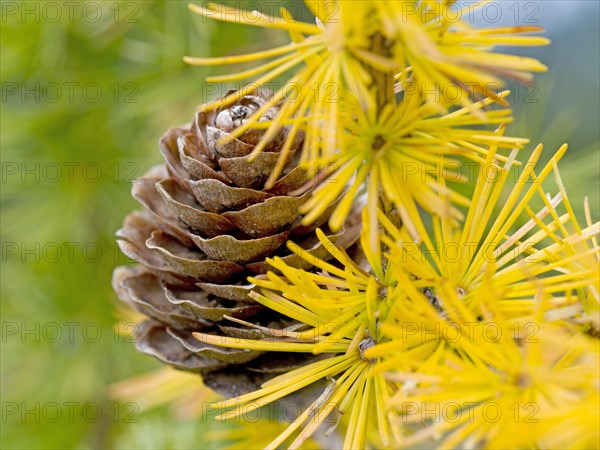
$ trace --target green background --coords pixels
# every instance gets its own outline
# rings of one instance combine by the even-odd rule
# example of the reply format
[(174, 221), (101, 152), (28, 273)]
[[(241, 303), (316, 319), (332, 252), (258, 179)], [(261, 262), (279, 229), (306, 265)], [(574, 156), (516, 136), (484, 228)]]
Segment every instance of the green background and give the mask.
[[(191, 67), (182, 63), (182, 55), (213, 56), (254, 51), (288, 41), (284, 32), (203, 20), (189, 12), (184, 1), (1, 2), (1, 150), (2, 170), (1, 221), (2, 261), (1, 447), (8, 449), (71, 448), (209, 448), (205, 433), (211, 422), (177, 419), (164, 407), (145, 413), (108, 397), (108, 384), (161, 367), (154, 359), (137, 353), (132, 344), (113, 330), (117, 302), (109, 284), (113, 267), (127, 262), (114, 245), (114, 234), (126, 214), (138, 206), (129, 195), (131, 182), (161, 160), (156, 141), (169, 127), (190, 121), (197, 105), (214, 96), (216, 87), (203, 84), (204, 76), (229, 70)], [(505, 2), (504, 21), (513, 24), (515, 9), (546, 26), (553, 43), (550, 47), (523, 50), (523, 54), (534, 55), (550, 66), (550, 73), (538, 76), (539, 91), (516, 88), (515, 107), (516, 121), (507, 132), (543, 142), (551, 149), (566, 141), (572, 145), (563, 165), (563, 179), (579, 212), (584, 195), (589, 195), (593, 210), (598, 211), (598, 124), (600, 120), (598, 94), (598, 1), (549, 2)], [(259, 3), (262, 11), (273, 11), (279, 2), (233, 2), (229, 4)], [(301, 3), (287, 1), (301, 11)], [(56, 420), (56, 404), (62, 416)], [(66, 414), (71, 403), (73, 416)]]

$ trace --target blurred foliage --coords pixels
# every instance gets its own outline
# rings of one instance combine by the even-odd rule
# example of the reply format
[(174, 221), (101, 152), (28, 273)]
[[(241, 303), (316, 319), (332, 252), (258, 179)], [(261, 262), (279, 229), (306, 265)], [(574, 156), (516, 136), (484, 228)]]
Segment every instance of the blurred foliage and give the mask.
[[(208, 448), (202, 434), (213, 424), (172, 417), (167, 408), (141, 414), (134, 404), (118, 403), (107, 396), (108, 384), (161, 366), (136, 351), (128, 338), (114, 331), (116, 300), (109, 283), (113, 266), (127, 262), (114, 245), (114, 233), (127, 213), (137, 206), (129, 193), (130, 183), (152, 165), (161, 162), (157, 141), (168, 128), (191, 120), (195, 110), (215, 89), (202, 83), (211, 70), (185, 66), (182, 55), (225, 55), (262, 49), (264, 40), (286, 42), (284, 33), (204, 20), (189, 13), (186, 1), (2, 2), (1, 47), (2, 112), (0, 126), (2, 172), (1, 215), (2, 264), (1, 281), (2, 346), (1, 363), (2, 429), (1, 448)], [(531, 102), (515, 101), (516, 122), (508, 131), (546, 143), (550, 150), (569, 140), (573, 146), (562, 167), (563, 177), (580, 212), (584, 195), (589, 195), (593, 210), (598, 205), (598, 124), (600, 120), (598, 96), (598, 2), (585, 2), (587, 10), (580, 9), (576, 19), (547, 30), (554, 43), (550, 48), (531, 50), (550, 67), (550, 73), (537, 78), (540, 88)], [(267, 11), (275, 11), (275, 1), (255, 2)], [(294, 10), (307, 13), (293, 0)]]

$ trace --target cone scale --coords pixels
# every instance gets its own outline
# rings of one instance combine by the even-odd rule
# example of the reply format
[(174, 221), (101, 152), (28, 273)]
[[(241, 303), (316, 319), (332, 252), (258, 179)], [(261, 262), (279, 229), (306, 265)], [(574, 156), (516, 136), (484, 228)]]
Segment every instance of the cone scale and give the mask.
[[(316, 257), (325, 258), (330, 256), (315, 235), (315, 229), (321, 226), (331, 241), (341, 248), (349, 248), (357, 241), (360, 231), (356, 215), (351, 216), (342, 230), (335, 233), (329, 232), (325, 224), (336, 202), (311, 226), (302, 226), (298, 208), (311, 192), (311, 188), (299, 196), (294, 192), (310, 183), (312, 175), (298, 165), (296, 152), (302, 145), (303, 136), (299, 133), (292, 144), (290, 155), (279, 180), (266, 189), (264, 185), (278, 162), (279, 154), (289, 130), (285, 127), (252, 162), (247, 158), (266, 130), (251, 129), (241, 136), (223, 143), (222, 138), (239, 126), (270, 97), (267, 91), (260, 91), (242, 98), (232, 105), (206, 113), (200, 111), (190, 126), (170, 129), (160, 140), (160, 147), (165, 163), (152, 168), (132, 186), (132, 195), (144, 208), (127, 216), (116, 237), (121, 250), (138, 264), (119, 267), (113, 273), (113, 286), (120, 299), (148, 318), (137, 329), (137, 349), (175, 368), (201, 374), (206, 384), (221, 394), (232, 396), (254, 389), (267, 379), (305, 363), (311, 357), (281, 353), (262, 354), (256, 351), (223, 348), (197, 341), (191, 334), (195, 331), (219, 335), (253, 339), (261, 337), (257, 329), (240, 325), (235, 319), (273, 328), (294, 330), (300, 326), (257, 303), (248, 296), (255, 286), (246, 281), (247, 277), (266, 273), (270, 269), (265, 258), (279, 256), (292, 266), (310, 269), (311, 265), (286, 249), (286, 241), (291, 240)], [(277, 115), (278, 107), (268, 110), (259, 121), (270, 121)]]

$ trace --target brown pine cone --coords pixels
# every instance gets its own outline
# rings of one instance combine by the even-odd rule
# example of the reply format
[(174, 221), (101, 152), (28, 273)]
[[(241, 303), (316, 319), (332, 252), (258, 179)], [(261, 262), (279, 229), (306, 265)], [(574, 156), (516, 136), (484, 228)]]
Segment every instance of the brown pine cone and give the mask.
[[(302, 135), (298, 134), (282, 176), (272, 187), (265, 189), (264, 185), (278, 160), (279, 152), (289, 130), (284, 128), (254, 161), (249, 162), (247, 157), (266, 130), (250, 130), (238, 139), (222, 144), (219, 139), (243, 123), (246, 118), (263, 105), (269, 94), (263, 91), (244, 97), (231, 106), (208, 113), (199, 112), (190, 127), (170, 129), (159, 143), (166, 164), (152, 168), (144, 177), (134, 183), (132, 195), (145, 209), (131, 213), (117, 234), (119, 245), (124, 253), (137, 261), (140, 265), (118, 267), (113, 274), (113, 286), (120, 299), (150, 318), (138, 329), (138, 349), (176, 368), (203, 374), (206, 383), (225, 395), (235, 395), (254, 388), (270, 376), (284, 372), (303, 363), (303, 356), (272, 353), (263, 357), (256, 351), (220, 348), (197, 341), (192, 336), (193, 331), (240, 337), (260, 337), (258, 331), (241, 325), (225, 316), (271, 327), (295, 329), (298, 325), (253, 301), (247, 294), (255, 287), (246, 281), (248, 276), (268, 272), (266, 257), (280, 256), (290, 265), (309, 269), (310, 265), (286, 249), (285, 241), (291, 240), (321, 259), (329, 256), (313, 232), (319, 225), (339, 247), (348, 248), (359, 238), (359, 221), (355, 215), (338, 234), (329, 233), (324, 225), (335, 205), (310, 227), (302, 226), (297, 210), (310, 194), (310, 190), (300, 195), (294, 193), (311, 181), (311, 174), (298, 166), (295, 153), (302, 143)], [(261, 121), (270, 121), (276, 116), (278, 108), (271, 108), (262, 116)]]

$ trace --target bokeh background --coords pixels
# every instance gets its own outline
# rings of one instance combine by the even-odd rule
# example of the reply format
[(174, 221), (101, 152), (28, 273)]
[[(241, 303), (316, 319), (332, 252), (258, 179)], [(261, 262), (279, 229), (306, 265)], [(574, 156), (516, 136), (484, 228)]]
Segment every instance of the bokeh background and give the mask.
[[(169, 127), (190, 121), (197, 105), (223, 92), (223, 88), (203, 83), (204, 76), (228, 70), (191, 67), (182, 63), (182, 55), (215, 56), (259, 50), (288, 40), (283, 32), (204, 20), (187, 11), (187, 1), (106, 1), (1, 2), (1, 165), (1, 324), (1, 447), (5, 449), (82, 448), (218, 448), (227, 444), (223, 427), (189, 414), (205, 395), (197, 386), (194, 378), (179, 380), (184, 397), (178, 408), (166, 405), (149, 408), (150, 401), (134, 394), (114, 397), (128, 388), (114, 383), (161, 369), (159, 363), (136, 352), (130, 335), (132, 316), (121, 310), (109, 284), (113, 267), (128, 262), (114, 244), (114, 234), (127, 213), (137, 207), (129, 194), (131, 183), (149, 167), (161, 162), (157, 141)], [(516, 119), (508, 131), (544, 143), (550, 150), (567, 141), (572, 145), (562, 165), (563, 178), (580, 215), (584, 195), (589, 195), (592, 210), (598, 211), (599, 191), (599, 2), (594, 0), (512, 1), (499, 1), (501, 16), (475, 19), (483, 26), (526, 22), (545, 26), (553, 42), (550, 47), (519, 50), (524, 54), (536, 56), (550, 67), (549, 73), (537, 76), (538, 87), (511, 85)], [(300, 1), (229, 1), (234, 6), (276, 13), (279, 4), (289, 4), (297, 16), (310, 17)], [(143, 385), (163, 399), (173, 395), (161, 388), (161, 381), (170, 375), (160, 372)], [(169, 389), (179, 389), (171, 380)]]

